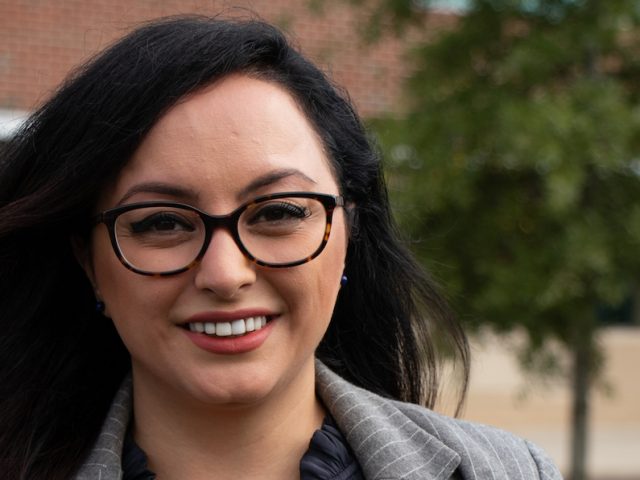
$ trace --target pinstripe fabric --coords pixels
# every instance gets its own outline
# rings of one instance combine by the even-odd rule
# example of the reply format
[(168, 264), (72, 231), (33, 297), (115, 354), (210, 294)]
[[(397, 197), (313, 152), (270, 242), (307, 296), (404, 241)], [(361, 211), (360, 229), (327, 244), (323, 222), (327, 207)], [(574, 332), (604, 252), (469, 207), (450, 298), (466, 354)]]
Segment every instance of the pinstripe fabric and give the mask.
[(132, 405), (132, 378), (128, 375), (124, 380), (112, 403), (100, 433), (89, 455), (76, 474), (73, 480), (118, 480), (122, 479), (121, 457), (124, 440), (131, 415)]
[[(448, 418), (418, 406), (386, 399), (348, 383), (317, 361), (317, 391), (353, 450), (367, 480), (441, 480), (445, 479), (500, 480), (562, 480), (561, 475), (545, 454), (533, 444), (505, 432), (489, 427)], [(124, 438), (131, 413), (131, 380), (129, 376), (124, 381), (114, 400), (95, 445), (73, 480), (118, 480), (122, 478), (121, 455)]]
[(490, 427), (449, 418), (419, 406), (386, 399), (350, 384), (317, 361), (317, 390), (327, 408), (332, 414), (360, 463), (366, 478), (372, 480), (404, 479), (409, 480), (427, 479), (436, 480), (455, 478), (474, 480), (562, 480), (561, 475), (545, 454), (536, 446), (509, 433)]

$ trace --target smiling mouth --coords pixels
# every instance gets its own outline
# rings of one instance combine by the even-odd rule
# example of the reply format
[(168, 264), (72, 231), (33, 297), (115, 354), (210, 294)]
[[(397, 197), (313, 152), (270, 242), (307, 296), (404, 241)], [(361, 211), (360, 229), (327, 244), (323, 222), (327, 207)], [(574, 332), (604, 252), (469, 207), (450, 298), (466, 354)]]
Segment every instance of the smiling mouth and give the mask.
[(262, 329), (267, 324), (268, 316), (256, 316), (234, 320), (230, 322), (197, 322), (189, 323), (184, 326), (192, 332), (201, 333), (209, 336), (224, 337), (237, 336)]

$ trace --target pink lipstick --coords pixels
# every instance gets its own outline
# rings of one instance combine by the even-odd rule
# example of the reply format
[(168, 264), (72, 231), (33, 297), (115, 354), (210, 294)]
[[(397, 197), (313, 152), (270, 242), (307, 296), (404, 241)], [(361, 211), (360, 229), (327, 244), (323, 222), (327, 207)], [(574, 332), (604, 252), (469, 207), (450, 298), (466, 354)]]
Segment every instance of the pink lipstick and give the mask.
[(273, 326), (272, 322), (276, 316), (271, 312), (261, 309), (244, 309), (231, 312), (202, 312), (190, 317), (184, 326), (186, 335), (196, 346), (212, 353), (223, 354), (238, 354), (255, 350), (261, 346), (272, 331)]

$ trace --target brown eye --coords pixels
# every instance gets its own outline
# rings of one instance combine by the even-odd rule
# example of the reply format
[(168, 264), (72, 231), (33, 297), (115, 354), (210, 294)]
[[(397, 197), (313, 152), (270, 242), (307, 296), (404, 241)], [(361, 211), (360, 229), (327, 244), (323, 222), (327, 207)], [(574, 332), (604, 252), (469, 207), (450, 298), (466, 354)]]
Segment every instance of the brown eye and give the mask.
[(306, 217), (310, 214), (306, 208), (287, 202), (278, 202), (276, 203), (271, 203), (257, 209), (247, 220), (247, 224), (251, 225), (263, 222), (277, 222), (301, 219)]
[(184, 231), (191, 231), (195, 230), (194, 226), (185, 218), (171, 212), (160, 212), (148, 216), (138, 221), (130, 223), (130, 232), (140, 234), (154, 232), (169, 232), (181, 230)]

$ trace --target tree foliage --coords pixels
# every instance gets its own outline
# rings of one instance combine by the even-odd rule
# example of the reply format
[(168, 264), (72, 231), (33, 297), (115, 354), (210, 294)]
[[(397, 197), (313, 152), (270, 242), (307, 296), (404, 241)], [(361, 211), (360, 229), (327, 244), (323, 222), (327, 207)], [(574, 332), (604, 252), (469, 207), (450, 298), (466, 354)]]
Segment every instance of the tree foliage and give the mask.
[(640, 272), (640, 76), (640, 9), (631, 1), (536, 1), (477, 0), (456, 26), (410, 54), (416, 69), (410, 79), (408, 110), (401, 120), (388, 119), (374, 123), (390, 160), (393, 199), (403, 222), (416, 240), (416, 252), (445, 283), (463, 313), (476, 324), (490, 324), (501, 331), (523, 325), (535, 347), (551, 335), (570, 345), (577, 331), (595, 322), (596, 306), (620, 304), (629, 294)]
[[(398, 118), (380, 119), (373, 123), (389, 160), (392, 199), (404, 225), (415, 242), (416, 252), (443, 283), (469, 327), (490, 326), (498, 331), (525, 330), (529, 340), (528, 359), (549, 358), (538, 354), (553, 337), (566, 347), (572, 358), (564, 372), (573, 383), (573, 442), (572, 479), (584, 478), (589, 393), (597, 368), (597, 313), (604, 307), (619, 305), (639, 289), (640, 265), (640, 4), (633, 0), (470, 0), (468, 9), (451, 28), (415, 47), (409, 57), (412, 72), (407, 89), (407, 110)], [(372, 18), (375, 32), (380, 32), (380, 19), (408, 28), (425, 14), (410, 0), (379, 0)]]

